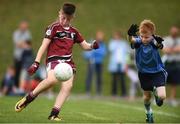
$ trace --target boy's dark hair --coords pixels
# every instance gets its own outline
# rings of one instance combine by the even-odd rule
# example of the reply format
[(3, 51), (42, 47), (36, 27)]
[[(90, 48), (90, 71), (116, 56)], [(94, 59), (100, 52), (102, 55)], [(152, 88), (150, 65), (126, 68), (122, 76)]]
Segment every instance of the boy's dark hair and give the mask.
[(76, 7), (74, 4), (70, 3), (64, 3), (62, 9), (65, 14), (69, 15), (73, 15), (75, 13)]

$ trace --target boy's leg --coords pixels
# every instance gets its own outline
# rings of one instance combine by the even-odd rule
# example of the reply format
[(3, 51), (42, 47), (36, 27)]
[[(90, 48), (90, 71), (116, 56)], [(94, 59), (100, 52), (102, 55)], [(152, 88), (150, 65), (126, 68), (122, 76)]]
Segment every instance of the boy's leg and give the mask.
[(156, 103), (158, 106), (162, 106), (163, 105), (163, 101), (166, 97), (166, 91), (165, 86), (159, 86), (161, 87), (156, 87), (158, 88), (154, 87), (153, 92), (153, 93), (155, 97)]
[(57, 80), (54, 75), (54, 71), (52, 70), (51, 69), (48, 73), (48, 77), (39, 83), (37, 87), (30, 93), (26, 96), (16, 103), (15, 107), (15, 111), (18, 112), (20, 112), (22, 110), (30, 103), (42, 92), (45, 90), (49, 89), (50, 87), (54, 85), (57, 81)]
[(146, 114), (147, 118), (146, 117), (146, 122), (151, 123), (155, 122), (154, 121), (153, 118), (153, 114), (150, 104), (151, 106), (151, 91), (144, 91), (144, 97), (143, 95), (145, 109), (146, 110)]
[(152, 110), (150, 106), (151, 104), (151, 91), (144, 91), (143, 100), (144, 98), (144, 104), (146, 111), (146, 113), (152, 113)]
[(58, 116), (59, 112), (60, 111), (63, 104), (69, 95), (72, 87), (73, 86), (73, 82), (74, 76), (72, 78), (67, 81), (63, 82), (62, 83), (61, 89), (57, 97), (53, 108), (52, 109), (52, 110), (48, 118), (50, 120), (60, 121), (61, 120)]
[(35, 96), (39, 95), (40, 93), (48, 89), (58, 82), (58, 81), (55, 76), (54, 74), (54, 70), (50, 70), (49, 72), (48, 70), (48, 75), (46, 79), (40, 82), (38, 85), (32, 92)]

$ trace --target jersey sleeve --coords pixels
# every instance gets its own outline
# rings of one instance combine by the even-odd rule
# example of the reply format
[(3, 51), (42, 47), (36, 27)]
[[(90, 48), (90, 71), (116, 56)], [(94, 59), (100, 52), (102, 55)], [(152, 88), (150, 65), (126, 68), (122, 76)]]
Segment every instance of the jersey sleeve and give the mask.
[(132, 49), (136, 49), (139, 48), (142, 42), (140, 37), (139, 36), (137, 37), (133, 37), (135, 38), (135, 42), (133, 43), (131, 43), (131, 47)]
[(55, 35), (55, 26), (48, 26), (45, 31), (45, 37), (44, 38), (52, 39)]
[(75, 43), (80, 43), (84, 41), (84, 39), (82, 35), (77, 31), (76, 32), (75, 39)]
[(142, 42), (140, 37), (135, 37), (135, 44), (138, 44)]

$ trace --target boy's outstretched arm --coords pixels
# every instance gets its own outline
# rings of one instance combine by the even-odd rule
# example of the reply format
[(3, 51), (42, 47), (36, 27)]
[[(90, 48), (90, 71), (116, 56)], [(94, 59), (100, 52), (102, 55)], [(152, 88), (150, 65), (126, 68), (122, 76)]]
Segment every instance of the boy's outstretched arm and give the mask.
[(87, 50), (98, 49), (99, 47), (99, 45), (95, 39), (92, 43), (89, 43), (84, 40), (84, 41), (80, 43), (81, 47), (85, 50)]
[(37, 53), (37, 55), (35, 61), (39, 62), (39, 64), (43, 55), (47, 49), (51, 41), (50, 39), (46, 38), (44, 38), (40, 47)]
[(162, 49), (163, 49), (163, 44), (161, 43), (165, 40), (159, 36), (155, 35), (152, 35), (155, 40), (154, 43), (157, 48)]

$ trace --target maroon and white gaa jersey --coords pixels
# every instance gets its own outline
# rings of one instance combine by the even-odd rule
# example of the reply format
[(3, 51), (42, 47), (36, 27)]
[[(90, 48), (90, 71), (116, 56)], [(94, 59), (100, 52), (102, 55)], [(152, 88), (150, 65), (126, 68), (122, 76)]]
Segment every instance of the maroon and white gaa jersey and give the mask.
[(67, 28), (63, 28), (59, 23), (60, 22), (55, 22), (46, 29), (45, 38), (47, 38), (51, 40), (51, 41), (48, 48), (47, 53), (47, 59), (53, 56), (68, 56), (72, 55), (72, 49), (74, 44), (76, 43), (80, 43), (84, 41), (83, 37), (81, 35), (75, 28), (71, 27), (71, 26)]

